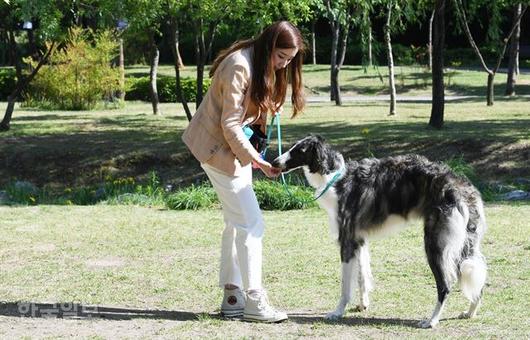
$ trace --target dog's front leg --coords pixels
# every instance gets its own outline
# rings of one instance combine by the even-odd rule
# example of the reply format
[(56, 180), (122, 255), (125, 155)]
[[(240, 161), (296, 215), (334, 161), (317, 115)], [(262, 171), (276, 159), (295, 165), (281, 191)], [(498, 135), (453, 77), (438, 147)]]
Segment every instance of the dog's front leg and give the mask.
[(325, 319), (331, 320), (335, 320), (341, 318), (344, 314), (345, 309), (347, 305), (350, 301), (352, 297), (353, 290), (354, 276), (357, 272), (357, 268), (358, 260), (356, 256), (355, 256), (345, 263), (343, 261), (342, 265), (341, 276), (342, 274), (341, 283), (341, 296), (337, 307), (334, 311), (327, 314)]
[(370, 258), (368, 244), (366, 241), (363, 246), (361, 246), (359, 250), (358, 263), (359, 261), (358, 270), (358, 283), (359, 287), (360, 299), (359, 304), (355, 307), (355, 311), (363, 311), (367, 309), (369, 305), (369, 293), (373, 288), (373, 281), (370, 265)]

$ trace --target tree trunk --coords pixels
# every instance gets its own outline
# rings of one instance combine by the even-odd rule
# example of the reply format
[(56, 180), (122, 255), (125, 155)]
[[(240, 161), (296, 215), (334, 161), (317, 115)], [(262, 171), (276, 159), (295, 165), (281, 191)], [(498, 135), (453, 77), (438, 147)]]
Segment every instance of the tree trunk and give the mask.
[(19, 54), (18, 47), (16, 40), (14, 31), (9, 31), (8, 34), (9, 38), (9, 42), (11, 58), (15, 67), (16, 75), (17, 79), (21, 79), (23, 77), (22, 72), (21, 58)]
[(316, 44), (315, 25), (315, 20), (313, 20), (311, 24), (311, 41), (312, 61), (313, 65), (315, 65), (317, 64), (316, 59)]
[(197, 71), (197, 88), (196, 107), (199, 106), (203, 99), (203, 95), (204, 91), (203, 87), (204, 71), (205, 65), (207, 61), (207, 56), (209, 55), (212, 48), (214, 38), (217, 25), (219, 24), (219, 21), (211, 22), (208, 27), (207, 37), (205, 40), (204, 33), (204, 26), (203, 21), (204, 20), (200, 19), (196, 33), (196, 49)]
[(373, 62), (372, 47), (372, 28), (370, 23), (368, 30), (368, 65), (369, 67), (373, 66)]
[(175, 23), (175, 27), (174, 30), (175, 38), (171, 40), (175, 42), (174, 46), (176, 57), (176, 65), (179, 69), (183, 69), (185, 66), (182, 59), (180, 52), (179, 42), (180, 40), (180, 31), (177, 23)]
[(338, 74), (337, 65), (338, 45), (339, 33), (340, 27), (338, 22), (332, 23), (332, 45), (331, 49), (330, 74), (330, 100), (335, 101), (337, 96), (338, 86)]
[(159, 100), (157, 88), (157, 75), (159, 59), (159, 50), (154, 40), (154, 33), (149, 33), (150, 53), (150, 91), (151, 101), (153, 109), (153, 115), (160, 115), (159, 104)]
[(394, 71), (394, 66), (392, 50), (391, 39), (391, 17), (392, 7), (393, 5), (391, 0), (388, 6), (387, 21), (385, 27), (385, 39), (387, 47), (388, 66), (389, 72), (389, 80), (390, 100), (390, 104), (389, 115), (396, 115), (396, 93)]
[(490, 73), (488, 74), (487, 87), (487, 106), (492, 106), (494, 103), (494, 81), (495, 73)]
[(445, 21), (444, 17), (445, 13), (445, 0), (435, 0), (435, 7), (433, 25), (433, 46), (432, 55), (433, 59), (432, 70), (432, 107), (429, 125), (440, 130), (443, 126), (444, 122), (444, 76), (443, 72), (444, 62), (445, 26)]
[(428, 48), (429, 66), (428, 64), (429, 70), (432, 70), (432, 57), (433, 59), (432, 52), (433, 26), (435, 11), (433, 10), (430, 18), (429, 25), (429, 37)]
[(17, 84), (15, 88), (12, 93), (8, 97), (8, 103), (5, 114), (3, 119), (0, 123), (0, 131), (8, 131), (10, 128), (10, 124), (16, 101), (22, 92), (27, 86), (35, 77), (42, 66), (48, 59), (51, 54), (52, 54), (55, 47), (55, 42), (52, 42), (47, 51), (41, 59), (37, 65), (27, 77), (21, 77), (17, 78)]
[(178, 50), (179, 42), (179, 35), (178, 24), (175, 18), (171, 18), (170, 25), (170, 34), (171, 38), (170, 41), (170, 45), (174, 60), (175, 76), (176, 91), (177, 97), (181, 103), (184, 109), (188, 121), (191, 121), (192, 117), (191, 112), (188, 106), (187, 100), (184, 95), (182, 91), (180, 75), (181, 62), (180, 55)]
[(123, 38), (119, 37), (119, 73), (120, 71), (119, 87), (118, 96), (121, 102), (125, 102), (125, 93), (126, 95), (125, 86), (125, 78), (124, 57), (124, 53)]
[(349, 17), (347, 17), (346, 24), (343, 26), (342, 37), (340, 44), (340, 49), (341, 53), (338, 61), (336, 65), (335, 84), (336, 93), (335, 94), (335, 101), (336, 105), (341, 106), (342, 102), (340, 86), (339, 78), (338, 78), (340, 70), (343, 65), (345, 58), (347, 43), (349, 32)]
[[(512, 36), (510, 46), (508, 61), (507, 81), (506, 86), (505, 95), (510, 96), (515, 95), (516, 71), (519, 52), (520, 25), (520, 24), (520, 22), (516, 24), (516, 28), (514, 33)], [(520, 15), (522, 8), (521, 2), (515, 7), (514, 14), (514, 21)]]

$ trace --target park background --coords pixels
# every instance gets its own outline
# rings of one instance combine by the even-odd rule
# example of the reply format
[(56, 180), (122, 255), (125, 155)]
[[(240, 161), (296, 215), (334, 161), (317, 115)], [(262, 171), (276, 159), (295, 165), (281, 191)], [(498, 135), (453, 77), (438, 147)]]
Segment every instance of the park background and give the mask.
[[(1, 0), (0, 9), (0, 112), (4, 112), (0, 137), (0, 335), (7, 338), (81, 337), (85, 338), (148, 337), (270, 338), (453, 337), (519, 338), (528, 336), (529, 255), (528, 202), (530, 187), (530, 20), (526, 3), (514, 1), (268, 1), (57, 1)], [(360, 314), (349, 311), (343, 320), (328, 323), (322, 317), (334, 307), (339, 295), (339, 259), (337, 247), (329, 240), (325, 213), (312, 204), (300, 204), (313, 195), (299, 173), (288, 177), (294, 197), (287, 194), (281, 184), (256, 173), (255, 188), (266, 217), (264, 279), (274, 305), (290, 313), (290, 321), (280, 325), (259, 325), (224, 321), (217, 316), (221, 292), (216, 288), (219, 241), (223, 223), (217, 200), (200, 167), (179, 139), (209, 83), (207, 72), (216, 53), (238, 39), (254, 36), (267, 24), (285, 18), (300, 26), (308, 45), (303, 75), (308, 104), (301, 118), (290, 120), (288, 102), (282, 120), (283, 148), (311, 132), (320, 134), (347, 158), (378, 157), (416, 152), (447, 164), (477, 185), (485, 200), (489, 228), (483, 245), (490, 269), (483, 307), (476, 320), (459, 320), (455, 317), (467, 307), (456, 287), (438, 329), (426, 332), (414, 326), (429, 313), (435, 300), (434, 282), (422, 252), (421, 222), (414, 222), (403, 232), (371, 245), (375, 285), (371, 309)], [(433, 25), (433, 53), (444, 58), (429, 58), (429, 36)], [(267, 157), (272, 158), (278, 152), (277, 140), (273, 140)], [(443, 15), (436, 18), (432, 10), (444, 5)], [(444, 32), (445, 43), (436, 45), (440, 32)]]

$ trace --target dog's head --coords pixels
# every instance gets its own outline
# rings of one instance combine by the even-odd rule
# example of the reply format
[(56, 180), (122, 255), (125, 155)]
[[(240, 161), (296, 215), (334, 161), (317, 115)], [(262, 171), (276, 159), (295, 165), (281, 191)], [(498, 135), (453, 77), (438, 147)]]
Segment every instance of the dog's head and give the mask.
[(288, 172), (301, 167), (307, 167), (311, 173), (318, 173), (323, 175), (335, 171), (340, 165), (339, 154), (331, 149), (321, 136), (317, 135), (310, 135), (295, 143), (289, 150), (272, 161), (272, 166), (279, 168), (284, 172)]

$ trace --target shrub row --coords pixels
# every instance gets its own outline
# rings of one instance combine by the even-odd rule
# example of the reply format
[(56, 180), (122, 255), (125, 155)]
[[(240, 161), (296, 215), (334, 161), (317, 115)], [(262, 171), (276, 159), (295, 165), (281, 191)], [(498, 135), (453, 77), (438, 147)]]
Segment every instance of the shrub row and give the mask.
[[(125, 100), (135, 100), (150, 101), (150, 82), (149, 77), (141, 77), (137, 78), (127, 78), (126, 85), (126, 93)], [(157, 79), (157, 87), (159, 99), (160, 102), (179, 102), (176, 92), (176, 80), (174, 77), (160, 76)], [(181, 78), (181, 88), (185, 99), (189, 102), (195, 101), (196, 97), (196, 79), (188, 78)], [(205, 94), (210, 85), (211, 81), (210, 79), (204, 79), (203, 84)]]
[[(152, 173), (148, 182), (142, 184), (136, 183), (133, 178), (120, 178), (116, 179), (108, 178), (99, 186), (73, 189), (68, 188), (61, 192), (51, 192), (45, 188), (41, 189), (28, 182), (18, 181), (6, 186), (4, 195), (0, 190), (0, 198), (6, 196), (9, 204), (22, 204), (31, 205), (42, 204), (91, 205), (100, 203), (111, 204), (127, 204), (145, 206), (164, 206), (173, 210), (193, 210), (214, 208), (220, 206), (216, 193), (209, 184), (194, 185), (172, 192), (161, 185), (156, 175)], [(312, 197), (313, 190), (305, 186), (289, 185), (289, 193), (280, 183), (267, 180), (259, 180), (254, 183), (256, 195), (262, 209), (267, 210), (285, 210), (300, 209), (315, 206)]]
[[(126, 78), (126, 100), (133, 100), (150, 101), (150, 97), (149, 86), (150, 86), (149, 77), (139, 77), (137, 78)], [(175, 78), (162, 76), (157, 79), (157, 85), (160, 102), (178, 102), (176, 91), (176, 87)], [(15, 71), (11, 68), (0, 68), (0, 101), (5, 101), (14, 88), (16, 83), (16, 78)], [(181, 85), (184, 96), (189, 103), (196, 100), (196, 80), (191, 78), (181, 78)], [(210, 79), (203, 80), (204, 93), (207, 91), (211, 83)], [(30, 89), (29, 94), (26, 99), (30, 98), (34, 98)]]

